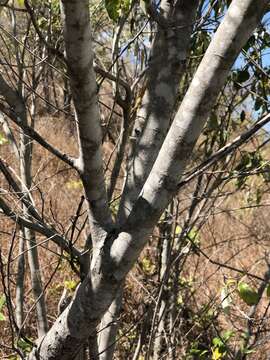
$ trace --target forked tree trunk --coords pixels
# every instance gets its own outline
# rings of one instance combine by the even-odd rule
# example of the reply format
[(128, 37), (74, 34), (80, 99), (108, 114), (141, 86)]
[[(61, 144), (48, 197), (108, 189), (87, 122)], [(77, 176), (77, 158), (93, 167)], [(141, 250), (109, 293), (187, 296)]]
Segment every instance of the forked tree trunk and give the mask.
[[(162, 0), (160, 6), (161, 15), (167, 25), (166, 27), (159, 26), (150, 52), (151, 58), (146, 76), (146, 87), (141, 106), (138, 110), (132, 136), (136, 140), (130, 152), (126, 172), (126, 177), (118, 217), (121, 225), (125, 222), (139, 194), (146, 179), (150, 172), (167, 132), (171, 118), (173, 109), (177, 100), (179, 84), (184, 71), (190, 43), (190, 39), (195, 19), (196, 10), (198, 5), (198, 0), (178, 0), (175, 5), (171, 4), (166, 0)], [(109, 324), (119, 317), (119, 311), (122, 301), (119, 294), (111, 305), (102, 322), (105, 329), (100, 336), (100, 349), (111, 349), (101, 356), (101, 360), (111, 360), (116, 342), (116, 338), (118, 327), (115, 323), (111, 328)]]
[[(111, 223), (105, 196), (104, 179), (99, 166), (101, 159), (96, 151), (100, 147), (92, 139), (98, 117), (98, 112), (89, 114), (91, 118), (87, 116), (88, 107), (96, 102), (95, 92), (89, 90), (90, 82), (95, 80), (93, 75), (91, 33), (89, 19), (88, 0), (65, 0), (65, 37), (68, 61), (74, 61), (75, 55), (77, 63), (70, 63), (71, 69), (70, 75), (74, 100), (77, 100), (77, 111), (78, 123), (86, 127), (86, 131), (80, 133), (82, 144), (81, 149), (83, 154), (82, 173), (89, 164), (97, 166), (88, 168), (90, 172), (95, 170), (97, 178), (89, 189), (88, 177), (82, 176), (89, 203), (95, 245), (93, 261), (88, 275), (79, 287), (70, 306), (64, 311), (41, 341), (38, 347), (30, 354), (29, 359), (54, 360), (71, 360), (95, 330), (123, 283), (127, 274), (137, 259), (160, 216), (177, 191), (178, 184), (188, 162), (189, 157), (206, 121), (219, 92), (224, 85), (227, 76), (237, 56), (257, 25), (268, 3), (266, 0), (234, 0), (212, 40), (177, 113), (153, 167), (133, 208), (125, 224), (116, 232), (110, 229)], [(94, 200), (93, 196), (99, 193), (99, 197)], [(94, 121), (93, 127), (89, 126), (90, 121)]]

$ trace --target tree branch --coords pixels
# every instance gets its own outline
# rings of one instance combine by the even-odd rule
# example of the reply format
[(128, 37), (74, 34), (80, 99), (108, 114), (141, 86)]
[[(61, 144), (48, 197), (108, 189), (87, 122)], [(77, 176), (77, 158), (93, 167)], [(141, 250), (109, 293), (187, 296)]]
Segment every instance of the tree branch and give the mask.
[(112, 245), (111, 255), (119, 267), (115, 273), (116, 278), (122, 279), (132, 266), (138, 257), (152, 231), (153, 227), (172, 198), (177, 192), (180, 181), (196, 142), (200, 134), (220, 91), (224, 85), (227, 76), (236, 58), (256, 27), (266, 9), (268, 1), (250, 0), (243, 1), (233, 0), (221, 24), (215, 34), (194, 76), (190, 86), (178, 110), (155, 163), (133, 208), (119, 236)]
[(181, 78), (184, 73), (192, 29), (198, 4), (198, 0), (194, 0), (187, 2), (179, 2), (174, 6), (167, 1), (163, 0), (160, 6), (163, 16), (169, 18), (175, 23), (176, 27), (165, 30), (159, 26), (151, 51), (151, 57), (145, 74), (146, 78), (146, 89), (142, 96), (141, 105), (137, 113), (132, 135), (133, 142), (131, 146), (126, 173), (126, 177), (119, 212), (120, 223), (124, 223), (134, 204), (142, 188), (145, 181), (151, 170), (166, 135), (177, 98), (178, 91)]
[(70, 166), (77, 171), (80, 172), (80, 169), (77, 165), (76, 159), (64, 153), (63, 153), (45, 140), (41, 135), (31, 127), (23, 123), (20, 118), (15, 111), (12, 110), (12, 108), (7, 108), (2, 104), (0, 102), (0, 110), (7, 116), (17, 125), (22, 129), (24, 133), (32, 139), (39, 143), (39, 144), (58, 158)]
[(48, 227), (43, 223), (42, 224), (33, 222), (14, 212), (0, 196), (0, 208), (4, 214), (17, 223), (21, 226), (23, 226), (37, 232), (42, 235), (46, 236), (46, 237), (54, 242), (64, 251), (71, 255), (75, 258), (80, 262), (81, 255), (80, 251), (75, 248), (70, 246), (69, 242), (67, 241), (54, 230)]
[[(168, 134), (152, 170), (126, 223), (119, 234), (110, 232), (103, 243), (99, 253), (99, 266), (93, 266), (89, 274), (78, 288), (72, 302), (60, 316), (39, 344), (37, 349), (30, 354), (29, 359), (56, 360), (68, 360), (74, 358), (83, 344), (94, 331), (101, 318), (110, 305), (127, 274), (137, 259), (160, 216), (176, 191), (192, 150), (220, 90), (223, 86), (232, 64), (258, 23), (269, 0), (233, 0), (202, 61)], [(88, 30), (88, 0), (63, 0), (67, 24), (65, 25), (67, 50), (70, 54), (70, 71), (73, 76), (72, 82), (73, 92), (77, 97), (77, 114), (79, 122), (81, 142), (82, 162), (87, 171), (85, 175), (96, 174), (102, 182), (102, 188), (97, 187), (94, 179), (94, 189), (98, 191), (97, 208), (93, 208), (93, 196), (89, 200), (93, 218), (104, 225), (104, 216), (100, 217), (101, 203), (102, 198), (104, 210), (103, 174), (97, 172), (100, 159), (99, 140), (94, 142), (93, 133), (100, 139), (100, 131), (97, 125), (98, 113), (95, 105), (96, 101), (92, 62), (91, 36), (90, 27)], [(85, 188), (88, 196), (87, 181), (84, 177)], [(86, 96), (85, 89), (91, 90)], [(93, 163), (98, 166), (88, 168)], [(107, 213), (107, 204), (105, 200), (105, 210)], [(86, 148), (91, 155), (87, 155)], [(93, 161), (94, 154), (97, 160)]]
[(194, 169), (189, 172), (184, 179), (179, 182), (178, 186), (178, 190), (196, 177), (202, 174), (210, 167), (242, 145), (246, 142), (257, 132), (270, 121), (270, 114), (268, 114), (258, 121), (247, 130), (243, 133), (237, 137), (231, 142), (220, 149), (216, 152)]
[(44, 140), (35, 130), (27, 125), (26, 118), (26, 110), (25, 105), (23, 100), (17, 92), (11, 88), (0, 74), (0, 93), (9, 105), (9, 109), (0, 103), (0, 110), (5, 114), (24, 131), (24, 133), (38, 142), (42, 146), (63, 161), (79, 172), (79, 168), (75, 165), (75, 159), (63, 153)]
[(95, 74), (93, 66), (93, 57), (92, 40), (89, 13), (89, 4), (88, 0), (80, 0), (76, 1), (62, 0), (62, 17), (64, 28), (64, 37), (66, 49), (66, 55), (70, 80), (71, 88), (77, 120), (79, 139), (79, 149), (80, 153), (78, 161), (82, 180), (89, 208), (89, 218), (94, 246), (102, 243), (107, 233), (113, 226), (112, 218), (107, 199), (103, 169), (102, 152), (101, 153), (102, 136), (99, 111), (97, 101), (97, 90)]

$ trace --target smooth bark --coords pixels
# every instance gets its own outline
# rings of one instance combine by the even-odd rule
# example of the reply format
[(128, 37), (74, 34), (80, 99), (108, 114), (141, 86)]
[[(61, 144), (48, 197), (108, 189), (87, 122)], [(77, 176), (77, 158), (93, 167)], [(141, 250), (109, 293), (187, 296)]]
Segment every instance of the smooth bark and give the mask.
[[(230, 69), (241, 49), (246, 42), (258, 23), (268, 3), (266, 0), (234, 0), (215, 35), (196, 73), (189, 89), (176, 116), (152, 170), (125, 224), (119, 233), (109, 233), (94, 260), (91, 271), (79, 287), (70, 306), (63, 312), (46, 335), (40, 342), (38, 348), (30, 354), (29, 359), (53, 360), (60, 359), (65, 360), (72, 359), (78, 352), (88, 338), (90, 333), (94, 332), (98, 323), (111, 303), (127, 274), (134, 264), (160, 216), (176, 191), (179, 182), (193, 148), (219, 92), (224, 84)], [(84, 1), (65, 1), (74, 7), (73, 15), (82, 10), (88, 10)], [(84, 8), (80, 7), (84, 2)]]
[(97, 99), (97, 90), (95, 74), (93, 66), (93, 57), (92, 38), (89, 14), (89, 1), (85, 0), (63, 0), (61, 3), (62, 18), (64, 29), (64, 36), (68, 69), (73, 100), (76, 112), (76, 119), (78, 132), (79, 152), (79, 159), (77, 159), (77, 166), (80, 172), (89, 208), (89, 218), (91, 229), (91, 233), (94, 246), (94, 255), (102, 245), (107, 233), (113, 227), (111, 215), (108, 204), (103, 171), (103, 165), (101, 148), (102, 140), (102, 136), (99, 111)]
[(198, 0), (186, 0), (182, 1), (178, 0), (175, 5), (167, 0), (162, 0), (160, 7), (160, 13), (164, 20), (166, 25), (164, 26), (159, 25), (156, 36), (153, 42), (151, 50), (151, 55), (146, 73), (146, 88), (136, 118), (132, 136), (133, 142), (130, 153), (126, 173), (126, 179), (121, 200), (119, 216), (120, 224), (125, 221), (131, 210), (155, 161), (161, 146), (167, 133), (173, 111), (177, 98), (179, 86), (181, 78), (184, 73), (189, 47), (192, 30), (195, 20), (195, 16), (198, 5)]
[[(118, 216), (120, 224), (124, 223), (132, 208), (142, 188), (143, 184), (150, 172), (167, 132), (172, 115), (173, 109), (177, 101), (179, 86), (182, 75), (184, 74), (192, 30), (195, 20), (195, 16), (199, 1), (195, 0), (176, 1), (176, 5), (164, 0), (160, 4), (160, 16), (163, 20), (157, 27), (157, 32), (150, 51), (151, 56), (146, 73), (146, 88), (142, 100), (141, 106), (138, 110), (132, 135), (133, 142), (129, 156), (124, 187)], [(121, 303), (118, 295), (118, 300), (113, 302), (102, 322), (105, 328), (102, 333), (100, 341), (100, 349), (110, 349), (100, 357), (104, 360), (110, 360), (112, 357), (118, 326), (108, 326), (118, 316)], [(116, 178), (113, 170), (109, 193), (110, 197), (115, 184), (111, 185)], [(125, 121), (122, 135), (127, 136), (127, 121)]]
[(20, 328), (22, 327), (24, 319), (24, 306), (23, 308), (24, 300), (24, 290), (25, 268), (25, 253), (24, 255), (25, 242), (23, 233), (21, 230), (20, 234), (19, 245), (19, 256), (17, 265), (16, 286), (15, 310), (15, 314), (17, 326)]
[(99, 359), (102, 360), (112, 359), (114, 352), (117, 339), (116, 340), (117, 331), (119, 327), (118, 320), (121, 308), (122, 302), (122, 289), (120, 289), (108, 310), (104, 316), (101, 322), (100, 328), (99, 345)]
[[(46, 333), (48, 329), (47, 314), (42, 282), (39, 262), (38, 251), (35, 232), (25, 226), (24, 233), (27, 250), (27, 255), (30, 272), (31, 283), (34, 300), (36, 304), (38, 337), (42, 336)], [(31, 173), (32, 153), (32, 141), (28, 136), (22, 133), (20, 137), (20, 174), (22, 182), (22, 187), (26, 187), (24, 196), (29, 201), (29, 197), (32, 181)], [(25, 218), (29, 219), (28, 207), (23, 203), (23, 213)], [(21, 116), (21, 121), (27, 125), (26, 111)]]
[[(151, 233), (153, 226), (158, 220), (168, 203), (176, 192), (180, 181), (190, 156), (219, 92), (224, 85), (229, 71), (240, 51), (252, 33), (266, 9), (268, 1), (235, 0), (231, 4), (227, 13), (212, 40), (195, 74), (191, 84), (177, 113), (160, 151), (158, 157), (146, 182), (121, 233), (112, 246), (111, 254), (118, 266), (117, 275), (120, 279), (132, 265), (137, 258), (145, 243), (145, 238)], [(128, 241), (122, 240), (128, 237)]]

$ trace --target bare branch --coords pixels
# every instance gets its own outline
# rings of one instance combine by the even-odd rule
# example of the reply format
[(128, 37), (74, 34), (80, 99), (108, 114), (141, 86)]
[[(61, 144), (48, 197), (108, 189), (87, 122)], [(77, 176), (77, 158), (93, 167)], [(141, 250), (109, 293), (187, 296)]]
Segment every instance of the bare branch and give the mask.
[(80, 170), (76, 163), (76, 159), (71, 157), (67, 154), (63, 153), (59, 150), (46, 141), (42, 136), (31, 127), (23, 123), (20, 118), (12, 109), (8, 108), (7, 108), (2, 104), (0, 104), (0, 110), (4, 113), (17, 125), (22, 129), (24, 133), (32, 139), (36, 141), (43, 147), (61, 160), (79, 172)]
[(186, 176), (178, 185), (178, 190), (196, 177), (202, 174), (210, 167), (220, 160), (234, 151), (242, 145), (252, 138), (253, 135), (257, 132), (270, 121), (270, 114), (268, 114), (258, 121), (247, 130), (237, 137), (231, 142), (220, 149), (216, 152), (194, 169), (189, 172)]
[(70, 246), (70, 243), (66, 239), (61, 236), (53, 229), (48, 227), (44, 224), (33, 222), (14, 212), (0, 196), (0, 208), (4, 214), (14, 221), (20, 225), (35, 231), (42, 235), (43, 235), (50, 239), (54, 242), (64, 251), (71, 255), (75, 258), (80, 262), (81, 253), (75, 248)]

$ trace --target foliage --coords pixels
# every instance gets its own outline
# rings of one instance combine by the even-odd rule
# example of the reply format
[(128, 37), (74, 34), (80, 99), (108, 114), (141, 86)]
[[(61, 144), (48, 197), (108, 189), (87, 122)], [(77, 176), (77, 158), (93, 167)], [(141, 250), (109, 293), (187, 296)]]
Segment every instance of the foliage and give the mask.
[[(224, 359), (251, 354), (269, 332), (264, 324), (269, 312), (260, 312), (267, 300), (260, 297), (256, 289), (263, 285), (264, 275), (267, 271), (269, 199), (269, 126), (259, 131), (252, 141), (229, 153), (183, 186), (165, 210), (153, 232), (146, 249), (141, 255), (126, 282), (121, 312), (114, 324), (119, 324), (115, 358), (128, 359), (141, 345), (139, 359), (147, 359), (152, 356), (160, 338), (161, 358), (171, 351), (173, 359)], [(122, 135), (127, 139), (113, 192), (108, 204), (117, 231), (128, 231), (132, 223), (122, 224), (120, 215), (125, 177), (131, 166), (140, 173), (136, 163), (129, 164), (130, 156), (140, 150), (144, 156), (150, 144), (135, 148), (141, 134), (136, 128), (145, 105), (145, 97), (152, 96), (148, 75), (153, 59), (153, 45), (158, 41), (172, 42), (174, 26), (167, 32), (148, 14), (149, 1), (107, 0), (91, 2), (89, 8), (93, 33), (93, 47), (97, 74), (98, 92), (105, 176), (108, 184), (121, 154)], [(18, 218), (25, 216), (25, 221), (34, 221), (41, 233), (35, 232), (50, 322), (56, 318), (58, 297), (63, 287), (72, 295), (86, 275), (78, 257), (70, 253), (70, 249), (77, 248), (81, 257), (91, 260), (96, 250), (92, 248), (92, 225), (98, 222), (91, 211), (100, 203), (97, 197), (88, 209), (87, 197), (80, 203), (85, 183), (94, 185), (96, 179), (88, 175), (81, 181), (82, 168), (76, 171), (31, 140), (31, 163), (32, 183), (26, 192), (20, 173), (21, 163), (13, 152), (13, 143), (2, 128), (0, 134), (1, 157), (22, 190), (14, 189), (2, 174), (0, 180), (1, 194)], [(36, 23), (44, 39), (40, 39), (22, 0), (2, 9), (3, 28), (1, 32), (1, 75), (23, 100), (27, 111), (28, 123), (51, 144), (73, 158), (81, 150), (78, 146), (76, 128), (78, 124), (70, 88), (71, 73), (66, 61), (59, 0), (34, 1), (30, 3)], [(213, 107), (202, 135), (195, 146), (190, 163), (184, 173), (184, 179), (224, 146), (251, 126), (260, 115), (269, 110), (270, 69), (265, 60), (265, 52), (269, 50), (270, 40), (268, 24), (265, 20), (257, 29), (243, 49)], [(185, 95), (195, 72), (228, 8), (230, 0), (201, 1), (191, 36), (190, 48), (170, 121)], [(11, 297), (14, 305), (18, 272), (19, 244), (24, 226), (18, 223), (12, 243), (12, 218), (8, 220), (0, 209), (1, 235), (1, 251), (10, 261), (10, 270), (5, 266), (3, 271), (10, 276)], [(23, 329), (31, 338), (36, 336), (32, 304), (38, 303), (33, 294), (28, 264), (26, 266), (24, 311), (32, 309)], [(6, 116), (11, 131), (21, 152), (22, 131)], [(255, 307), (255, 318), (260, 320), (252, 323), (252, 336), (245, 335), (250, 325), (246, 305)], [(0, 297), (0, 321), (7, 323), (5, 296)], [(14, 345), (26, 353), (31, 352), (31, 346), (19, 337)], [(10, 345), (12, 330), (17, 338), (16, 328), (2, 328), (0, 332)], [(162, 100), (154, 98), (149, 105), (149, 114), (156, 114), (153, 107)], [(58, 236), (67, 242), (64, 250), (54, 241)], [(270, 297), (269, 279), (265, 278), (266, 297)], [(38, 218), (31, 208), (29, 198), (39, 212)], [(94, 141), (88, 143), (88, 156), (95, 146)], [(152, 130), (160, 136), (165, 130), (156, 129), (155, 125)], [(158, 2), (153, 2), (157, 7), (157, 17), (162, 14)], [(251, 211), (247, 212), (242, 205), (245, 199)], [(141, 233), (141, 223), (136, 223), (136, 232)], [(151, 80), (162, 76), (162, 72), (152, 75)], [(1, 106), (8, 107), (1, 94)], [(50, 229), (49, 236), (42, 233), (46, 227)], [(23, 255), (28, 259), (28, 250), (24, 248)], [(172, 185), (169, 180), (166, 184), (169, 192)], [(102, 245), (99, 252), (105, 256), (105, 251)], [(239, 280), (244, 274), (248, 281)], [(25, 215), (25, 204), (30, 213)], [(186, 155), (181, 153), (179, 159)]]
[(213, 343), (212, 354), (212, 360), (218, 360), (226, 357), (226, 355), (228, 351), (228, 346), (227, 344), (230, 339), (234, 336), (234, 331), (230, 330), (225, 331), (220, 337), (217, 337), (213, 338), (212, 343)]
[(0, 146), (8, 143), (8, 139), (2, 134), (0, 132)]
[(78, 284), (76, 281), (72, 280), (66, 280), (65, 282), (64, 280), (64, 285), (66, 289), (74, 291), (76, 288)]
[(105, 6), (109, 16), (114, 22), (117, 22), (118, 19), (129, 10), (130, 6), (130, 0), (105, 0)]
[(241, 281), (238, 285), (238, 293), (240, 297), (248, 306), (257, 305), (259, 301), (259, 297), (258, 293), (254, 290), (246, 283)]
[(18, 349), (19, 347), (23, 352), (24, 353), (30, 353), (31, 349), (32, 351), (32, 346), (26, 341), (22, 338), (20, 338), (17, 342)]
[(1, 295), (0, 300), (0, 321), (5, 321), (6, 319), (6, 318), (2, 311), (6, 303), (6, 299), (5, 295)]

